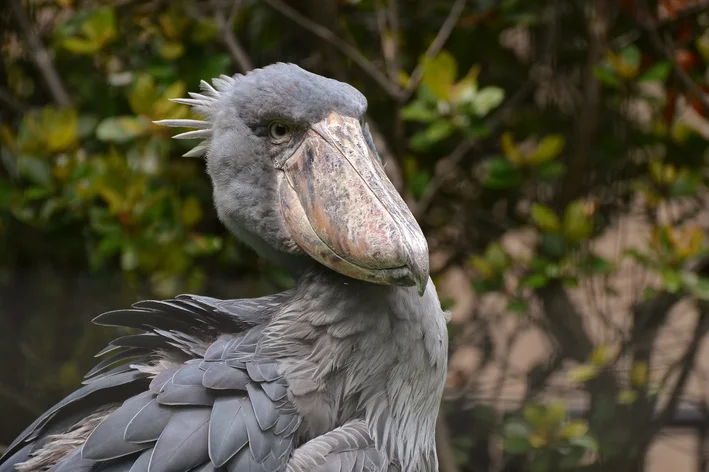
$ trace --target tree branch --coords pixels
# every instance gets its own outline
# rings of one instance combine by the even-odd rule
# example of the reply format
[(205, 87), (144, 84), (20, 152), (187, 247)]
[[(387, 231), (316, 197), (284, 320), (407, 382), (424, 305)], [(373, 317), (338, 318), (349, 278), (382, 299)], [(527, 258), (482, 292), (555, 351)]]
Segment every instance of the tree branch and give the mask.
[(588, 176), (590, 158), (600, 119), (600, 111), (602, 90), (600, 82), (595, 73), (595, 69), (602, 59), (607, 47), (607, 38), (609, 29), (608, 20), (610, 8), (609, 0), (598, 0), (591, 12), (592, 17), (588, 20), (588, 38), (589, 42), (583, 87), (583, 98), (578, 110), (579, 114), (574, 126), (573, 147), (573, 159), (568, 162), (569, 170), (564, 181), (560, 204), (564, 205), (575, 198), (583, 188), (583, 184)]
[(50, 91), (56, 104), (61, 107), (71, 106), (71, 100), (55, 68), (49, 55), (45, 49), (30, 20), (26, 12), (22, 6), (20, 0), (10, 0), (10, 8), (15, 19), (24, 37), (31, 52), (34, 61), (42, 74), (44, 80)]
[(240, 0), (234, 2), (228, 18), (225, 18), (222, 10), (218, 8), (215, 9), (214, 18), (220, 33), (221, 39), (224, 43), (231, 54), (242, 73), (246, 73), (254, 68), (251, 60), (247, 53), (233, 32), (234, 17), (238, 11)]
[(673, 416), (683, 393), (688, 379), (693, 369), (695, 360), (702, 341), (709, 330), (709, 304), (706, 302), (701, 302), (696, 326), (691, 340), (681, 362), (681, 367), (678, 378), (666, 404), (662, 411), (657, 414), (649, 427), (643, 428), (649, 435), (663, 427)]
[[(466, 3), (466, 0), (456, 0), (451, 9), (446, 19), (442, 25), (436, 36), (424, 54), (424, 58), (431, 59), (437, 55), (443, 47), (453, 31)], [(423, 75), (422, 61), (416, 67), (412, 73), (405, 90), (401, 100), (405, 102), (414, 92), (420, 83)]]
[(311, 33), (330, 43), (348, 57), (354, 62), (392, 97), (398, 101), (402, 99), (402, 92), (398, 85), (390, 80), (371, 62), (354, 47), (340, 38), (329, 29), (311, 20), (281, 0), (262, 0), (283, 15)]

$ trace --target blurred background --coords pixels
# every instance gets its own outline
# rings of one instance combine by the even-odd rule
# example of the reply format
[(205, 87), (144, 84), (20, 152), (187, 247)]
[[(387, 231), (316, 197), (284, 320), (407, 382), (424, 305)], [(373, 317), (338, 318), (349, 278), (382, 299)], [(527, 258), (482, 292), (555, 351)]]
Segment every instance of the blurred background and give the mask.
[(146, 0), (6, 0), (0, 16), (0, 450), (41, 412), (78, 386), (99, 351), (116, 332), (89, 323), (96, 314), (147, 298), (165, 298), (187, 292), (226, 298), (253, 297), (287, 288), (293, 281), (229, 235), (217, 220), (202, 160), (179, 157), (194, 143), (170, 141), (173, 131), (152, 125), (155, 119), (188, 117), (189, 109), (168, 100), (199, 89), (199, 80), (246, 71), (275, 62), (294, 62), (311, 71), (351, 83), (369, 98), (368, 119), (390, 178), (405, 197), (429, 238), (432, 272), (445, 308), (452, 310), (450, 368), (437, 433), (442, 472), (593, 470), (597, 471), (709, 471), (709, 252), (706, 235), (709, 219), (709, 0)]

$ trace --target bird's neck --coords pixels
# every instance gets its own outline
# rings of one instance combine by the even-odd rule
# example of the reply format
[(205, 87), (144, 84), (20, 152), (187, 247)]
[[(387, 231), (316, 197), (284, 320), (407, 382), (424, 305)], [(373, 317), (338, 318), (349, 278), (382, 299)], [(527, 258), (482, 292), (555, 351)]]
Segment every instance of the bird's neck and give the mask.
[(271, 328), (279, 332), (277, 338), (287, 367), (287, 373), (296, 402), (306, 418), (313, 435), (321, 434), (353, 418), (366, 418), (380, 450), (385, 451), (409, 471), (426, 470), (435, 463), (433, 432), (445, 376), (447, 355), (447, 334), (444, 317), (434, 286), (430, 281), (423, 296), (419, 296), (415, 288), (384, 286), (351, 279), (322, 268), (306, 271), (298, 280), (293, 297), (276, 317)]

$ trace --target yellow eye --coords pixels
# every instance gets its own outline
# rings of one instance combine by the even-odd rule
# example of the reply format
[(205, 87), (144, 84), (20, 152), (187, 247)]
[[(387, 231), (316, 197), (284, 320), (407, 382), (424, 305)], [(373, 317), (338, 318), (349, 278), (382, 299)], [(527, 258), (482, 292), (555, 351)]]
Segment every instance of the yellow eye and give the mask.
[(285, 139), (289, 136), (289, 130), (288, 126), (280, 122), (271, 122), (268, 128), (269, 136), (273, 139), (277, 141), (281, 141)]

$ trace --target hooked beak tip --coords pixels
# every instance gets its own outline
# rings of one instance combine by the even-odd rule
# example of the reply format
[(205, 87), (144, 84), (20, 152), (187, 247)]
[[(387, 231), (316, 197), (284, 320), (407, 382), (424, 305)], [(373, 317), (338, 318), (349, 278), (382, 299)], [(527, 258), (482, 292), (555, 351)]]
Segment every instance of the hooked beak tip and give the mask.
[(429, 271), (427, 263), (422, 261), (411, 260), (408, 265), (413, 283), (416, 286), (419, 296), (423, 296), (427, 287), (429, 278)]

